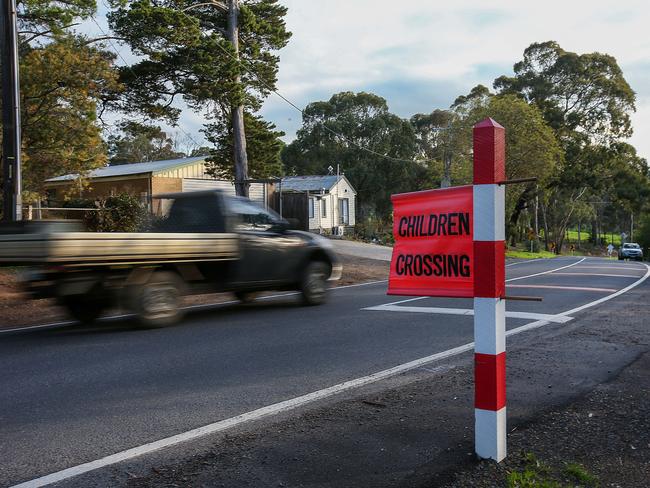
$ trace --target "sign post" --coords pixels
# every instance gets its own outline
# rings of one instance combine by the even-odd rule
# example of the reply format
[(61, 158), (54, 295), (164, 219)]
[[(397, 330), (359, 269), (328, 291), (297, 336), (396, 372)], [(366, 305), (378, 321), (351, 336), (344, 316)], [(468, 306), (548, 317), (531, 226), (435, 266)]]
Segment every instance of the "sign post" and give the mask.
[(475, 376), (475, 451), (479, 457), (493, 459), (499, 462), (506, 457), (506, 367), (505, 334), (505, 188), (498, 183), (505, 182), (505, 129), (490, 118), (474, 126), (474, 190), (473, 194), (474, 208), (474, 298)]
[(393, 195), (394, 217), (393, 231), (395, 239), (390, 271), (388, 294), (397, 295), (474, 298), (475, 376), (475, 450), (479, 457), (501, 461), (506, 457), (505, 324), (505, 158), (505, 129), (489, 117), (474, 127), (474, 170), (473, 185)]

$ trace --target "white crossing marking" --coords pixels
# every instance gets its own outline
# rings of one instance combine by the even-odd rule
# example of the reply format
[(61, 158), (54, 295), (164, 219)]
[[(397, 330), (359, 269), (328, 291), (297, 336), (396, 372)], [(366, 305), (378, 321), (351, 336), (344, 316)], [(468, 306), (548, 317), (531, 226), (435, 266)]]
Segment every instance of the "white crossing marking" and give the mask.
[[(457, 315), (474, 316), (474, 310), (470, 309), (431, 307), (397, 306), (390, 304), (364, 308), (361, 310), (421, 313), (449, 315)], [(539, 320), (543, 320), (555, 323), (565, 323), (573, 319), (569, 316), (534, 313), (510, 311), (505, 312), (506, 317), (513, 318)]]
[(606, 292), (610, 293), (618, 291), (615, 289), (607, 288), (585, 287), (572, 286), (552, 285), (520, 285), (506, 285), (507, 287), (512, 288), (521, 288), (544, 289), (556, 289), (560, 290), (583, 291)]

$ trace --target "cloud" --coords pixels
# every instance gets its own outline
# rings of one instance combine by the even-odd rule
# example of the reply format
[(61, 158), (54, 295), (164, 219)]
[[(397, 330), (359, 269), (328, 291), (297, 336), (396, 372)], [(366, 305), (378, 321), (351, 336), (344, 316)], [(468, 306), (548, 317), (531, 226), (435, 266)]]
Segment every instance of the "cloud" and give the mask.
[[(613, 4), (609, 1), (573, 2), (550, 0), (546, 2), (519, 2), (512, 0), (493, 0), (487, 9), (485, 2), (477, 0), (458, 0), (454, 2), (363, 0), (280, 0), (288, 7), (287, 24), (293, 35), (288, 46), (282, 50), (278, 89), (302, 107), (313, 101), (327, 99), (334, 93), (347, 90), (374, 92), (386, 98), (392, 111), (403, 117), (437, 108), (447, 108), (457, 95), (465, 94), (479, 82), (489, 87), (498, 75), (512, 73), (512, 65), (521, 59), (523, 50), (532, 43), (555, 40), (566, 50), (582, 53), (599, 51), (616, 57), (630, 83), (639, 95), (638, 110), (634, 117), (636, 135), (633, 140), (642, 155), (650, 156), (650, 142), (646, 143), (640, 135), (650, 131), (650, 104), (645, 97), (650, 88), (650, 46), (646, 33), (650, 12), (644, 1), (634, 0)], [(268, 99), (263, 114), (291, 136), (299, 125), (299, 114), (283, 109), (277, 100)]]
[[(566, 50), (582, 53), (596, 51), (610, 54), (616, 57), (632, 87), (638, 94), (637, 112), (633, 118), (636, 134), (632, 141), (643, 155), (650, 158), (650, 139), (641, 136), (650, 132), (650, 43), (647, 35), (650, 13), (645, 0), (572, 2), (564, 0), (548, 0), (544, 2), (524, 2), (512, 0), (492, 0), (487, 7), (483, 0), (457, 0), (453, 2), (366, 0), (279, 0), (288, 7), (287, 27), (293, 34), (288, 46), (280, 52), (279, 91), (302, 108), (315, 100), (325, 100), (339, 91), (371, 91), (385, 97), (392, 111), (403, 117), (437, 108), (447, 108), (457, 95), (465, 94), (479, 82), (489, 87), (498, 75), (512, 73), (512, 65), (521, 58), (524, 49), (532, 43), (555, 40)], [(287, 133), (286, 140), (291, 140), (300, 124), (301, 115), (272, 94), (264, 105), (263, 115)], [(185, 110), (180, 124), (197, 139), (204, 139), (199, 132), (204, 118)], [(97, 32), (97, 25), (86, 23), (81, 27), (86, 32)], [(105, 28), (105, 12), (100, 4), (98, 22)], [(127, 49), (120, 47), (126, 59), (132, 61)]]

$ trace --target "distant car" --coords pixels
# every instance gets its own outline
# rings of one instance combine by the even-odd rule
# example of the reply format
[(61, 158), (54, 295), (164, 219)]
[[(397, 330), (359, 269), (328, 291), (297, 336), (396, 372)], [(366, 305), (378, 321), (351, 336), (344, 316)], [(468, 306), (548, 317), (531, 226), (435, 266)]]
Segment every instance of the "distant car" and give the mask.
[(630, 259), (638, 260), (639, 261), (643, 260), (643, 253), (641, 248), (639, 244), (633, 243), (626, 243), (619, 249), (618, 258), (619, 260)]

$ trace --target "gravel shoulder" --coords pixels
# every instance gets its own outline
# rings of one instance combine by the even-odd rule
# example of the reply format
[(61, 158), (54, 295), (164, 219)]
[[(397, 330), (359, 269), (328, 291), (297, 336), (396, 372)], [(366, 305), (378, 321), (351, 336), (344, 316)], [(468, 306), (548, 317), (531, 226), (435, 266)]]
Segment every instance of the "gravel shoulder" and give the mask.
[(569, 324), (556, 324), (510, 338), (508, 346), (508, 401), (509, 459), (498, 465), (489, 461), (477, 461), (473, 454), (473, 386), (471, 353), (433, 364), (293, 413), (283, 415), (122, 464), (105, 471), (71, 480), (69, 486), (126, 486), (131, 488), (184, 486), (403, 487), (474, 487), (508, 486), (508, 478), (530, 471), (530, 462), (549, 484), (511, 485), (516, 486), (595, 486), (595, 481), (578, 480), (567, 469), (567, 462), (579, 465), (602, 486), (645, 487), (650, 476), (650, 407), (647, 400), (650, 392), (650, 338), (646, 323), (650, 312), (650, 285), (647, 281), (641, 286), (580, 316)]

